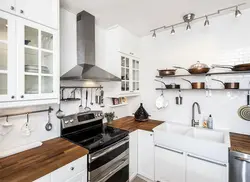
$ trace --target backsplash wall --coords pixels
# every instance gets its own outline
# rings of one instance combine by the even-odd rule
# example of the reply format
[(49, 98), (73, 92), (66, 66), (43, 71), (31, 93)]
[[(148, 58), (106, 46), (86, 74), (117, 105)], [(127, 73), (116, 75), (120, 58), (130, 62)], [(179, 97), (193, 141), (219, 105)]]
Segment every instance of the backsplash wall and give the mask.
[[(181, 93), (183, 98), (183, 105), (179, 106), (175, 105), (175, 97), (179, 95), (178, 91), (165, 91), (164, 96), (169, 101), (169, 105), (166, 109), (160, 110), (156, 109), (155, 102), (156, 98), (160, 96), (161, 92), (154, 89), (163, 85), (154, 81), (158, 69), (170, 68), (174, 65), (182, 66), (188, 68), (198, 60), (209, 65), (216, 63), (231, 63), (235, 64), (250, 61), (250, 26), (249, 22), (250, 14), (250, 9), (242, 11), (243, 15), (239, 18), (235, 18), (233, 13), (210, 19), (210, 27), (203, 27), (203, 21), (195, 22), (192, 26), (192, 31), (186, 31), (184, 27), (176, 28), (176, 35), (170, 35), (170, 30), (162, 32), (157, 34), (157, 38), (153, 40), (152, 35), (143, 38), (142, 51), (143, 54), (141, 64), (141, 94), (145, 107), (152, 116), (152, 118), (157, 119), (177, 122), (182, 123), (187, 125), (191, 125), (192, 104), (196, 101), (200, 104), (203, 115), (207, 116), (213, 114), (215, 128), (226, 129), (235, 132), (250, 134), (250, 123), (239, 118), (237, 111), (239, 107), (246, 104), (246, 98), (247, 92), (234, 91), (230, 92), (224, 91), (213, 91), (211, 97), (206, 97), (205, 91), (184, 91)], [(232, 76), (213, 76), (224, 81), (241, 81), (241, 88), (249, 88), (249, 76), (243, 76), (241, 75), (236, 77)], [(174, 82), (179, 83), (185, 88), (189, 88), (190, 84), (181, 80), (180, 78), (170, 79), (165, 78), (162, 80), (169, 84)], [(192, 81), (205, 81), (205, 78), (199, 77), (186, 77)], [(222, 88), (221, 84), (209, 81), (211, 87), (216, 88)], [(176, 72), (182, 74), (187, 73), (181, 69)], [(196, 114), (197, 118), (201, 117)], [(216, 71), (222, 71), (221, 69)]]

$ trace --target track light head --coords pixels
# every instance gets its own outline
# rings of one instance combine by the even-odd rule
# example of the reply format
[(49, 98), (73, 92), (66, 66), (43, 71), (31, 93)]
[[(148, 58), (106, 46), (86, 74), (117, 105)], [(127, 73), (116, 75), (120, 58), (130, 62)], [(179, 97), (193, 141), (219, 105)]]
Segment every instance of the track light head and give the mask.
[(210, 24), (210, 23), (207, 16), (206, 15), (206, 19), (204, 23), (204, 26), (209, 26)]
[(174, 35), (175, 34), (175, 30), (173, 26), (172, 27), (171, 34)]
[(191, 26), (189, 22), (188, 23), (188, 24), (186, 28), (187, 31), (190, 31), (191, 30)]
[(156, 38), (156, 33), (155, 30), (152, 36), (154, 38)]
[(238, 6), (236, 6), (235, 15), (236, 18), (242, 15), (241, 11), (238, 9)]

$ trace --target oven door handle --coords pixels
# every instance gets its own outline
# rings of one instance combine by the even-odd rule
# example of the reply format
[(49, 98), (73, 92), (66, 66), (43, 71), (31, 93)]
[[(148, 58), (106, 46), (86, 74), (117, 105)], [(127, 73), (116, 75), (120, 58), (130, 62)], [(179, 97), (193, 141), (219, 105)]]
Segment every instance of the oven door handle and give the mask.
[(113, 168), (115, 169), (109, 172), (109, 173), (99, 180), (95, 181), (98, 182), (104, 182), (112, 176), (117, 172), (129, 164), (129, 160), (127, 158), (126, 160), (122, 160), (118, 165)]
[(125, 138), (123, 141), (116, 144), (112, 146), (106, 150), (98, 154), (96, 154), (96, 156), (91, 157), (91, 161), (89, 162), (91, 162), (104, 155), (121, 146), (124, 144), (129, 142), (129, 138)]
[(241, 161), (241, 162), (245, 162), (250, 163), (250, 159), (243, 158), (241, 157), (235, 157), (235, 159)]

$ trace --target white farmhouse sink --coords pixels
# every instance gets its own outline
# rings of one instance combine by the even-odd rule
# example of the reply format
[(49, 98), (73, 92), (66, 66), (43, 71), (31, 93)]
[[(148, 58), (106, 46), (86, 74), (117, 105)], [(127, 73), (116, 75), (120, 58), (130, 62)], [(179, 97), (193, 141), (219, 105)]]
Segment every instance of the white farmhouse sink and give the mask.
[(224, 163), (228, 163), (228, 148), (230, 147), (229, 132), (213, 130), (200, 128), (196, 128), (179, 124), (168, 122), (166, 122), (153, 129), (154, 133), (154, 141), (156, 145), (164, 146), (170, 148), (197, 155), (216, 161), (220, 161)]

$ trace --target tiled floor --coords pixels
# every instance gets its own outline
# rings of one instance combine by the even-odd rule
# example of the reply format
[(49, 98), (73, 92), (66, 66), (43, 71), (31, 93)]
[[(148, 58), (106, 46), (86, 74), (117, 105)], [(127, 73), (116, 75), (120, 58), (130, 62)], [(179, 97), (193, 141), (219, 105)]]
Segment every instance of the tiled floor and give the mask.
[(138, 177), (137, 177), (132, 181), (135, 182), (146, 182), (146, 181)]

